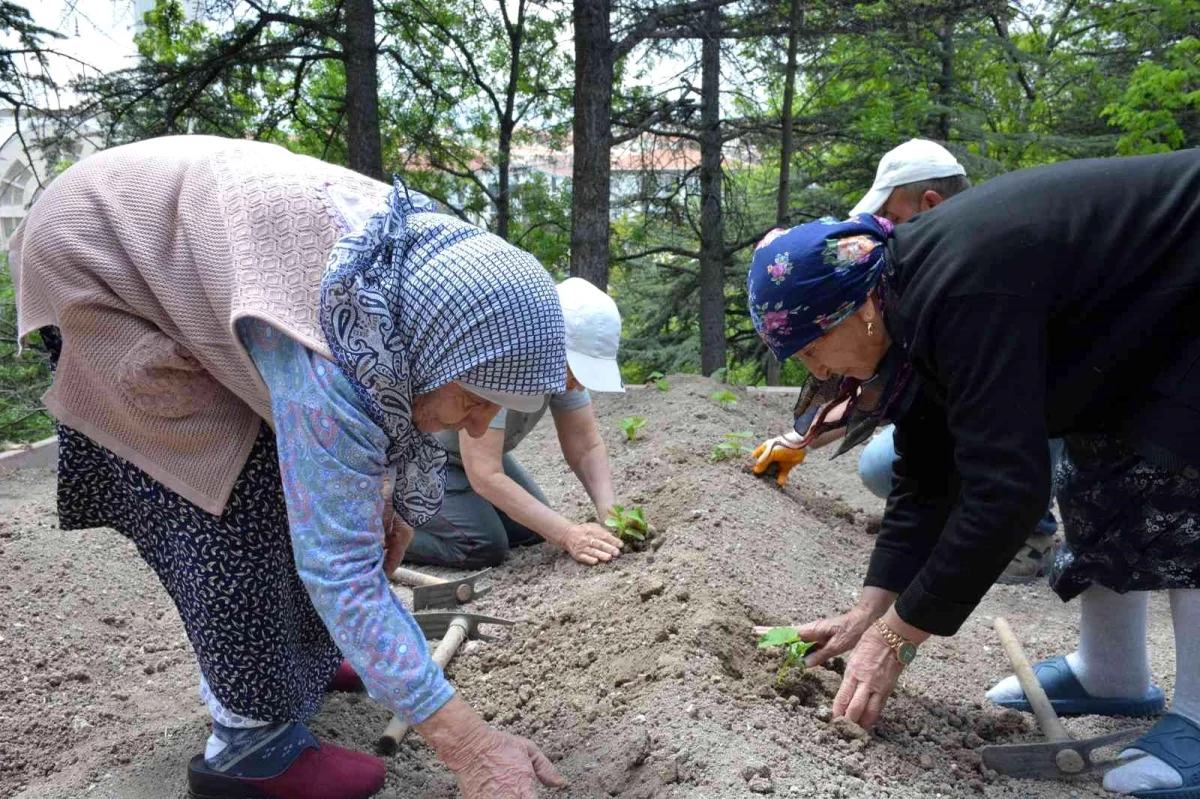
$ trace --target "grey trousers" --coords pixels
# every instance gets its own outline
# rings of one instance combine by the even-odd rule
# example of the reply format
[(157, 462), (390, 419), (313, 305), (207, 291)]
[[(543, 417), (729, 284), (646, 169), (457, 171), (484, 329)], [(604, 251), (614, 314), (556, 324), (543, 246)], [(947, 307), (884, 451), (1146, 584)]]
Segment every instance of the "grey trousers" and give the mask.
[[(498, 565), (503, 562), (511, 547), (540, 543), (543, 539), (533, 531), (511, 519), (472, 489), (461, 462), (452, 455), (447, 466), (446, 492), (441, 512), (430, 522), (415, 530), (414, 538), (405, 555), (405, 563), (476, 569)], [(543, 504), (549, 503), (529, 472), (510, 454), (504, 454), (502, 462), (505, 474)]]

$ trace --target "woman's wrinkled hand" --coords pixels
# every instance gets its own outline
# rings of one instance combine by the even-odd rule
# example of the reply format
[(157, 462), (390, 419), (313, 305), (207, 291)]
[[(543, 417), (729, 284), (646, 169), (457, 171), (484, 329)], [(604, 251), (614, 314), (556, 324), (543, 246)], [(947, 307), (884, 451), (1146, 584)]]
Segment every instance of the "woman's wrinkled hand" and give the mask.
[(531, 799), (539, 795), (539, 786), (562, 787), (567, 782), (543, 753), (529, 740), (485, 726), (477, 734), (458, 748), (450, 765), (455, 771), (460, 792), (465, 799)]
[(574, 524), (566, 530), (561, 545), (575, 561), (589, 565), (595, 565), (600, 562), (606, 562), (620, 555), (622, 543), (599, 524), (592, 523)]
[(870, 610), (861, 606), (856, 606), (849, 611), (840, 615), (801, 625), (796, 628), (800, 638), (815, 645), (804, 658), (805, 666), (809, 667), (823, 664), (834, 657), (854, 648), (876, 618)]
[(878, 631), (872, 624), (861, 637), (848, 662), (841, 686), (835, 698), (832, 709), (834, 716), (843, 716), (869, 730), (878, 721), (904, 667)]

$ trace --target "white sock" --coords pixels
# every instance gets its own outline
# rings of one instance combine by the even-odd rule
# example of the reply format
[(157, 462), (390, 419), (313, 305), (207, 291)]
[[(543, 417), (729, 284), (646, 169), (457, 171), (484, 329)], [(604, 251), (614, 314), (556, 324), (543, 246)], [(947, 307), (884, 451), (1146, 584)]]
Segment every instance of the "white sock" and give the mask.
[[(1176, 685), (1170, 711), (1200, 724), (1200, 640), (1195, 633), (1200, 623), (1200, 589), (1176, 589), (1169, 591), (1176, 650)], [(1179, 788), (1183, 783), (1182, 776), (1172, 767), (1158, 758), (1133, 748), (1124, 750), (1119, 756), (1121, 760), (1134, 759), (1133, 761), (1110, 771), (1105, 775), (1103, 785), (1106, 790), (1122, 793)]]
[[(215, 722), (227, 727), (236, 728), (255, 728), (269, 725), (271, 722), (257, 720), (236, 714), (224, 708), (212, 692), (203, 675), (201, 675), (199, 689), (200, 695), (207, 707)], [(205, 760), (211, 760), (221, 753), (227, 746), (226, 742), (222, 740), (214, 733), (207, 739), (205, 750)]]
[[(1132, 592), (1120, 594), (1098, 585), (1093, 585), (1080, 595), (1080, 648), (1066, 656), (1068, 664), (1084, 689), (1093, 697), (1143, 697), (1150, 687), (1150, 675), (1146, 644), (1148, 592)], [(1014, 675), (1003, 679), (987, 692), (987, 698), (994, 702), (1019, 699), (1024, 696), (1018, 680)]]

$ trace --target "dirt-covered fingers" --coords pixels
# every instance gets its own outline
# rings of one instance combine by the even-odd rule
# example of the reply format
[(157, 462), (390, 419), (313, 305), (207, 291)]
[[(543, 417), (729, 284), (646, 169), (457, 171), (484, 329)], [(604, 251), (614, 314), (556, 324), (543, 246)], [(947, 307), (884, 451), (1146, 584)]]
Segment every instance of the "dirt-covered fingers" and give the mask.
[(809, 652), (803, 661), (809, 667), (822, 664), (828, 660), (851, 649), (856, 645), (869, 621), (865, 623), (861, 613), (853, 611), (839, 616), (810, 623), (798, 628), (797, 633), (804, 640), (815, 644), (814, 649)]

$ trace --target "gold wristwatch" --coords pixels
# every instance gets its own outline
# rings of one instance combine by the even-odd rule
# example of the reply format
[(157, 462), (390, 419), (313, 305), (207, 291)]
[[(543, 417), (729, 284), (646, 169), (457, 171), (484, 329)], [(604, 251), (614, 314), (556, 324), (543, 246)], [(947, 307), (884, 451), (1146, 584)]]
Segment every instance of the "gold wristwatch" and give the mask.
[(881, 617), (875, 621), (874, 626), (882, 636), (887, 644), (891, 648), (902, 665), (906, 666), (914, 660), (917, 652), (917, 645), (900, 636), (888, 627)]

